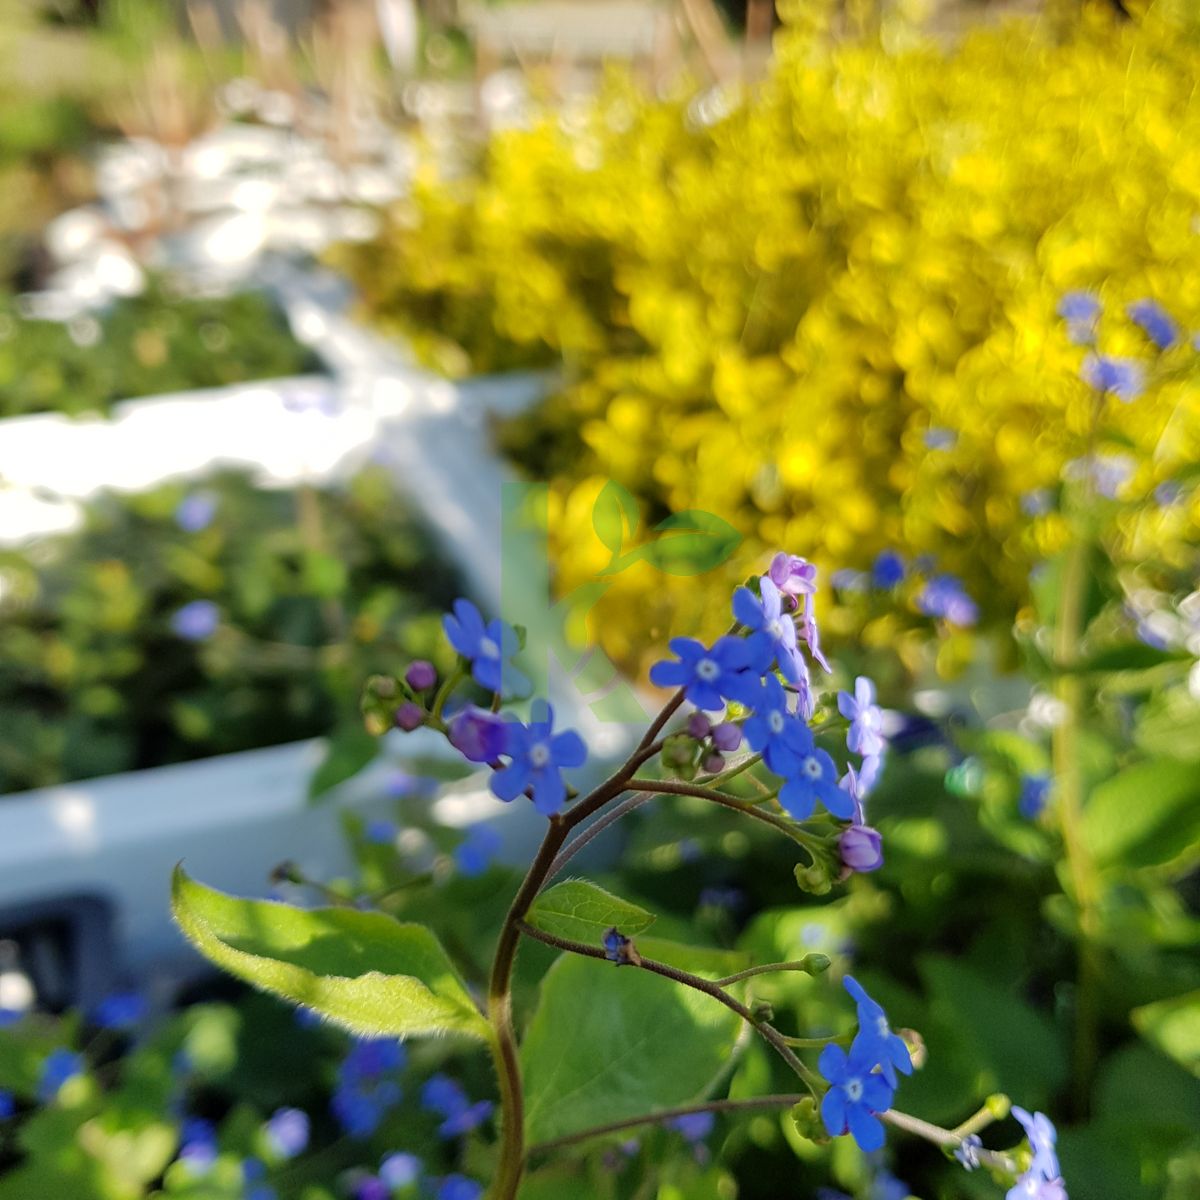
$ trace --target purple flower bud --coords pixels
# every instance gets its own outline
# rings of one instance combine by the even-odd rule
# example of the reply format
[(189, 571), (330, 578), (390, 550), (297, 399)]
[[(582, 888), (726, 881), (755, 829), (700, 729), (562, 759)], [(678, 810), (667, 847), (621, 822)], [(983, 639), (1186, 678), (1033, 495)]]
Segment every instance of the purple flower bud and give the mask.
[(506, 721), (497, 715), (468, 705), (449, 722), (448, 741), (470, 762), (485, 763), (494, 761), (504, 750)]
[(433, 686), (437, 678), (436, 670), (431, 663), (425, 660), (415, 660), (409, 666), (405, 676), (405, 680), (409, 687), (416, 691), (422, 691)]
[(219, 625), (220, 615), (217, 606), (210, 600), (196, 600), (184, 605), (173, 614), (170, 621), (172, 630), (181, 638), (191, 641), (203, 641), (213, 635)]
[(687, 732), (698, 741), (707, 737), (712, 728), (711, 720), (702, 712), (694, 711), (687, 721)]
[(740, 727), (730, 722), (723, 722), (712, 729), (712, 740), (715, 747), (719, 750), (725, 752), (731, 752), (737, 749), (741, 743), (742, 735)]
[(883, 865), (882, 840), (878, 831), (867, 825), (853, 824), (843, 832), (839, 840), (839, 851), (843, 864), (851, 870), (864, 873), (876, 870)]
[(705, 756), (702, 763), (703, 770), (709, 774), (719, 774), (725, 767), (725, 758), (719, 753), (714, 752)]
[(793, 597), (815, 593), (817, 568), (802, 557), (791, 555), (781, 551), (774, 556), (769, 567), (769, 577), (778, 589), (786, 595)]
[(175, 520), (180, 529), (186, 532), (201, 532), (211, 524), (216, 512), (216, 499), (206, 492), (196, 492), (188, 495), (180, 502), (175, 511)]
[(422, 725), (425, 715), (423, 709), (415, 703), (410, 701), (405, 701), (396, 710), (394, 716), (394, 723), (400, 729), (406, 732), (412, 731)]

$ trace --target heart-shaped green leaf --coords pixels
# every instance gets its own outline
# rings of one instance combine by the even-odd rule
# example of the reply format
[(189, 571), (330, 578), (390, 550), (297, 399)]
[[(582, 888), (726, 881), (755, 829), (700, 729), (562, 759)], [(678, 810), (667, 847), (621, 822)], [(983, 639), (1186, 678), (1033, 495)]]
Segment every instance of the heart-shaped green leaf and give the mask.
[(739, 1017), (710, 996), (651, 973), (566, 954), (553, 965), (543, 981), (539, 1005), (524, 1039), (521, 1055), (526, 1097), (526, 1131), (532, 1144), (597, 1126), (683, 1104), (707, 1095), (727, 1067), (743, 1024)]
[(654, 915), (590, 882), (583, 880), (568, 880), (550, 888), (536, 899), (525, 919), (529, 924), (545, 932), (571, 940), (599, 945), (607, 929), (614, 927), (627, 936), (634, 936), (649, 927), (655, 919)]
[(385, 915), (344, 908), (304, 910), (280, 903), (236, 898), (198, 884), (177, 867), (171, 884), (174, 917), (187, 937), (209, 960), (239, 978), (291, 1002), (308, 1007), (359, 1035), (396, 1036), (457, 1032), (486, 1040), (490, 1030), (435, 936), (424, 926), (400, 923)]

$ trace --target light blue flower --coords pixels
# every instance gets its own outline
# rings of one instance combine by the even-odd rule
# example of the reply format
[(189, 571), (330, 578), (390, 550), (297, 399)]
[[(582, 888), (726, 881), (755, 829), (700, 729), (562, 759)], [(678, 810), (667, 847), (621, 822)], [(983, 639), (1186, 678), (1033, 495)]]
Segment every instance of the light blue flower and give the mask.
[(580, 735), (572, 730), (555, 733), (553, 729), (554, 711), (544, 700), (534, 702), (531, 722), (527, 725), (515, 720), (506, 723), (503, 755), (510, 759), (509, 765), (493, 773), (490, 783), (492, 792), (501, 800), (510, 802), (527, 789), (531, 789), (534, 807), (546, 817), (555, 814), (566, 799), (567, 787), (562, 775), (562, 770), (581, 767), (587, 759), (587, 749)]

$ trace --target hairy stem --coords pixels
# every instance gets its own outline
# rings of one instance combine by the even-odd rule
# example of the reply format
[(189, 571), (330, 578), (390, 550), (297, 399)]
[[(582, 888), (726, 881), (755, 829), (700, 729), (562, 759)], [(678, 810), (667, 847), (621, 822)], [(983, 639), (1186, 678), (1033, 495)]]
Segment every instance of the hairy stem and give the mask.
[(529, 1155), (552, 1151), (597, 1137), (650, 1124), (659, 1124), (697, 1113), (737, 1113), (766, 1109), (790, 1107), (805, 1098), (805, 1094), (779, 1094), (741, 1099), (723, 1099), (658, 1111), (591, 1128), (532, 1146)]
[[(767, 1022), (758, 1018), (752, 1011), (714, 982), (658, 961), (642, 957), (637, 962), (626, 964), (664, 977), (708, 995), (738, 1015), (749, 1024), (772, 1046), (788, 1065), (806, 1084), (814, 1095), (825, 1085), (794, 1053), (783, 1035)], [(564, 951), (602, 960), (609, 960), (605, 950), (599, 947), (558, 937), (521, 922), (519, 930), (528, 936)]]
[(784, 833), (790, 838), (797, 841), (795, 826), (785, 818), (773, 814), (714, 789), (683, 781), (665, 780), (652, 780), (636, 778), (629, 783), (630, 789), (644, 792), (694, 796), (723, 806), (770, 825)]
[(653, 797), (649, 794), (637, 793), (626, 798), (586, 828), (563, 848), (552, 863), (548, 876), (549, 880), (558, 875), (570, 860), (603, 831), (632, 811), (650, 801)]
[(758, 965), (715, 981), (720, 986), (726, 986), (757, 975), (782, 972), (797, 971), (808, 973), (811, 965), (805, 960), (793, 961)]

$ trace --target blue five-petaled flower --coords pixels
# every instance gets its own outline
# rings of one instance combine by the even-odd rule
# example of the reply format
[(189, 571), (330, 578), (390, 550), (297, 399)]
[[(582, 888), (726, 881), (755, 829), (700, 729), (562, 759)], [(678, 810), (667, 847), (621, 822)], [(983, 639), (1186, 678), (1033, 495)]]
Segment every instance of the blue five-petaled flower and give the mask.
[(752, 704), (758, 685), (758, 678), (769, 663), (750, 640), (731, 636), (722, 636), (709, 649), (696, 639), (681, 637), (672, 638), (668, 645), (679, 661), (663, 660), (653, 665), (650, 672), (650, 682), (661, 687), (683, 687), (686, 698), (697, 708), (707, 711), (720, 711), (728, 699)]
[(880, 1149), (884, 1142), (883, 1126), (875, 1114), (885, 1111), (890, 1107), (894, 1091), (882, 1075), (874, 1070), (875, 1061), (855, 1043), (849, 1054), (840, 1046), (832, 1044), (823, 1048), (818, 1064), (821, 1074), (831, 1085), (821, 1102), (821, 1115), (826, 1128), (831, 1135), (838, 1136), (849, 1132), (862, 1150), (868, 1152)]
[(536, 809), (547, 817), (556, 813), (566, 799), (567, 789), (561, 770), (583, 766), (587, 756), (586, 746), (578, 733), (570, 730), (557, 733), (553, 731), (553, 711), (547, 702), (539, 700), (534, 702), (531, 722), (527, 725), (515, 720), (509, 722), (505, 730), (505, 743), (502, 754), (510, 759), (509, 764), (494, 773), (491, 779), (491, 790), (501, 800), (510, 802), (529, 788)]
[(777, 662), (780, 670), (786, 679), (795, 683), (807, 676), (807, 667), (799, 649), (796, 626), (790, 615), (784, 611), (782, 594), (769, 575), (759, 579), (760, 596), (756, 596), (745, 586), (735, 589), (732, 606), (733, 614), (737, 621), (751, 631), (747, 643), (768, 665), (772, 656)]
[(898, 1083), (896, 1072), (911, 1074), (913, 1070), (911, 1055), (903, 1039), (892, 1031), (884, 1010), (852, 976), (846, 976), (843, 982), (847, 991), (856, 1002), (859, 1030), (853, 1046), (878, 1066), (889, 1085), (894, 1089)]
[(852, 819), (855, 809), (855, 801), (848, 793), (839, 787), (836, 767), (832, 758), (827, 752), (813, 746), (799, 760), (798, 768), (787, 777), (779, 795), (779, 803), (795, 820), (802, 821), (811, 817), (818, 799), (832, 815), (844, 820)]
[(786, 777), (799, 771), (802, 758), (812, 750), (813, 740), (809, 729), (789, 709), (786, 691), (776, 676), (770, 675), (764, 681), (760, 692), (753, 706), (753, 713), (745, 722), (743, 730), (747, 742), (752, 750), (762, 754), (767, 767), (775, 774)]
[(882, 711), (875, 702), (875, 690), (873, 682), (864, 675), (856, 678), (854, 695), (841, 691), (838, 696), (839, 713), (851, 722), (847, 737), (847, 745), (850, 750), (864, 756), (877, 756), (884, 751), (883, 724)]
[(518, 649), (518, 639), (513, 629), (498, 618), (485, 623), (477, 607), (468, 600), (460, 598), (454, 602), (453, 613), (443, 616), (443, 628), (454, 649), (470, 663), (472, 677), (483, 687), (494, 693), (518, 693), (528, 686), (528, 681), (508, 661)]

